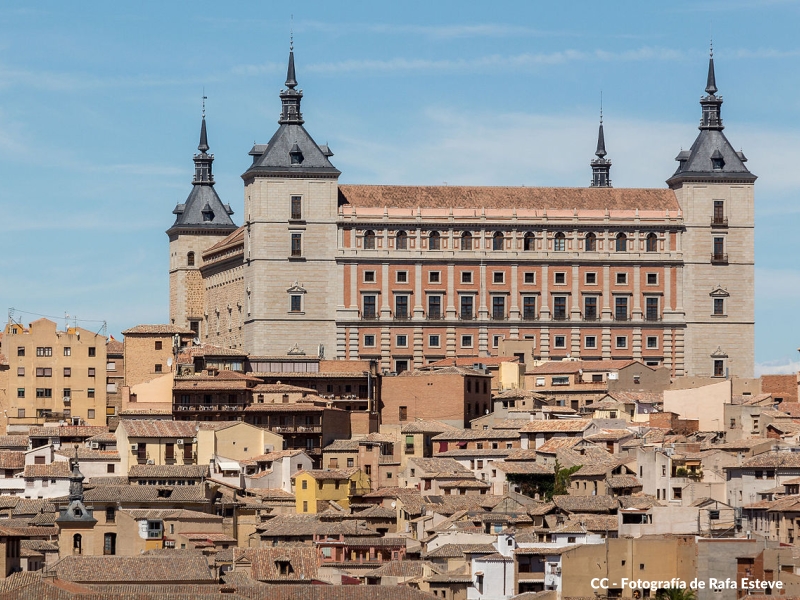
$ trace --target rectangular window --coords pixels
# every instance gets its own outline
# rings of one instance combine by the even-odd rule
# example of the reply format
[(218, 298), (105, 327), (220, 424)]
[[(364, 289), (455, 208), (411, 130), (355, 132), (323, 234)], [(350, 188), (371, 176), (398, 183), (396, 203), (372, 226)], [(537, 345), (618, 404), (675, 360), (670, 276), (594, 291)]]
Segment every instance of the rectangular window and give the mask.
[(71, 388), (64, 388), (63, 391), (63, 396), (66, 400), (67, 399), (71, 398)]
[(430, 270), (428, 279), (429, 283), (440, 283), (441, 279), (441, 275), (439, 271), (431, 271)]
[(377, 319), (376, 304), (376, 295), (363, 295), (363, 307), (362, 318), (367, 319)]
[(649, 349), (658, 349), (659, 345), (659, 340), (658, 336), (648, 336), (646, 340), (646, 347)]
[(96, 369), (94, 368), (88, 368), (88, 377), (95, 377), (96, 373)]
[(646, 297), (646, 306), (645, 319), (648, 321), (657, 321), (660, 319), (659, 308), (659, 301), (658, 297)]
[(715, 200), (713, 203), (713, 224), (724, 224), (724, 200)]
[(364, 335), (364, 346), (367, 347), (375, 347), (375, 339), (376, 339), (374, 334), (368, 334)]
[(647, 273), (646, 276), (646, 284), (649, 285), (658, 285), (658, 274), (656, 273)]
[(161, 373), (163, 372), (163, 368), (162, 364), (155, 364), (154, 367), (154, 372), (157, 373)]
[(404, 348), (408, 347), (408, 342), (407, 335), (401, 334), (396, 336), (396, 346), (399, 347)]
[(51, 357), (52, 355), (52, 347), (37, 347), (36, 352), (36, 356), (39, 357)]
[(96, 348), (94, 347), (88, 347), (88, 356), (91, 357), (95, 357), (96, 355)]
[(462, 271), (461, 274), (461, 283), (464, 284), (471, 284), (473, 279), (472, 278), (472, 272), (470, 271)]
[(505, 314), (505, 296), (492, 296), (492, 319), (499, 320), (504, 320), (506, 315)]
[(584, 319), (588, 321), (594, 321), (598, 319), (597, 300), (599, 299), (595, 296), (586, 296), (584, 299)]
[(64, 347), (63, 349), (63, 353), (65, 357), (71, 356), (71, 347)]
[(596, 285), (597, 283), (597, 273), (595, 272), (587, 272), (585, 275), (585, 283), (588, 285)]
[(551, 379), (551, 384), (555, 386), (565, 385), (569, 385), (570, 381), (568, 376), (553, 376)]
[(18, 411), (18, 418), (25, 418), (26, 414), (25, 409), (23, 408), (19, 408)]
[(564, 272), (555, 272), (554, 275), (554, 284), (557, 285), (565, 285), (566, 283), (566, 273)]
[(93, 388), (87, 388), (87, 397), (90, 398), (95, 398), (95, 389)]
[(553, 337), (554, 341), (554, 348), (561, 349), (565, 349), (566, 347), (566, 336), (562, 335), (557, 335)]
[(615, 299), (615, 320), (622, 321), (628, 321), (628, 298), (624, 296), (616, 296)]
[(409, 310), (408, 303), (409, 297), (406, 295), (396, 295), (395, 298), (395, 318), (402, 319), (407, 319), (409, 316)]
[(535, 284), (535, 272), (525, 272), (524, 275), (524, 283), (527, 284)]
[(616, 276), (616, 284), (619, 285), (626, 285), (627, 283), (627, 274), (625, 273), (617, 273)]
[(584, 339), (584, 344), (585, 348), (590, 349), (596, 349), (597, 347), (597, 341), (596, 336), (586, 336)]
[(17, 391), (17, 397), (20, 398), (24, 398), (25, 396), (25, 388), (18, 388)]
[(404, 422), (402, 421), (407, 421), (408, 417), (407, 410), (407, 406), (400, 406), (399, 409), (399, 421)]
[(301, 201), (301, 196), (291, 196), (291, 211), (290, 220), (299, 220), (302, 218)]
[(397, 271), (396, 274), (396, 282), (399, 283), (407, 283), (408, 281), (408, 272), (406, 271)]
[(713, 315), (719, 316), (725, 314), (724, 309), (724, 298), (713, 298)]
[(17, 356), (20, 357), (24, 357), (25, 355), (25, 347), (18, 347), (17, 350)]
[(88, 409), (87, 414), (87, 418), (90, 419), (94, 419), (95, 417), (95, 409)]
[(616, 336), (615, 341), (615, 347), (618, 349), (623, 349), (627, 348), (627, 336)]
[(161, 341), (155, 341), (155, 350), (162, 350), (163, 346), (163, 342)]
[(713, 371), (715, 377), (721, 377), (725, 376), (724, 361), (722, 360), (714, 360), (713, 365)]
[(500, 340), (504, 337), (500, 335), (493, 335), (492, 340), (492, 347), (495, 348), (499, 347)]
[(440, 319), (442, 315), (441, 310), (441, 296), (436, 295), (432, 295), (428, 297), (428, 319)]
[(39, 377), (51, 377), (52, 375), (52, 368), (36, 368), (36, 376)]
[(721, 259), (724, 253), (724, 237), (713, 237), (713, 253), (715, 259)]
[(473, 336), (471, 335), (462, 335), (461, 338), (461, 347), (464, 348), (471, 348), (473, 344)]
[(39, 398), (51, 398), (52, 396), (52, 389), (50, 388), (37, 388), (36, 391), (36, 397)]
[(302, 235), (298, 233), (291, 233), (291, 257), (300, 257), (302, 254)]
[(471, 320), (475, 318), (474, 307), (474, 297), (471, 295), (461, 295), (460, 298), (460, 318), (464, 320)]
[(17, 376), (24, 377), (25, 375), (25, 367), (18, 367), (17, 370)]
[(428, 346), (434, 348), (439, 348), (440, 346), (440, 336), (438, 335), (429, 335)]
[(297, 313), (302, 312), (302, 295), (298, 294), (294, 294), (290, 296), (290, 312), (294, 312)]
[(374, 283), (376, 280), (376, 276), (375, 271), (370, 270), (368, 271), (364, 271), (363, 278), (364, 282), (367, 283)]
[(566, 320), (567, 316), (567, 298), (564, 296), (554, 296), (553, 299), (553, 318), (556, 320)]
[(63, 376), (66, 377), (71, 377), (71, 368), (69, 367), (64, 367), (63, 372)]
[(534, 320), (537, 318), (536, 307), (536, 296), (523, 296), (523, 314), (522, 316), (524, 320)]
[(504, 272), (500, 271), (496, 271), (494, 272), (493, 273), (493, 280), (492, 280), (494, 284), (500, 284), (504, 283)]

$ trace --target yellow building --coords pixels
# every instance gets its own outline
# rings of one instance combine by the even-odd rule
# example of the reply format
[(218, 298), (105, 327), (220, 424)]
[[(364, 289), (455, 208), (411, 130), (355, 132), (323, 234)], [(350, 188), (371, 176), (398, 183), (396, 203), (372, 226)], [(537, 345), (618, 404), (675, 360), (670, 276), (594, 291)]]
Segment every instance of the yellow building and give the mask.
[(197, 422), (197, 448), (198, 464), (209, 464), (213, 458), (220, 457), (236, 461), (245, 460), (275, 451), (283, 450), (283, 437), (268, 430), (247, 423), (236, 421), (225, 422)]
[(296, 500), (296, 513), (317, 513), (317, 502), (333, 501), (347, 510), (353, 498), (370, 492), (370, 479), (361, 469), (357, 468), (338, 470), (307, 470), (297, 473), (293, 478), (293, 484)]
[(0, 430), (25, 431), (32, 425), (42, 425), (48, 421), (66, 421), (75, 424), (106, 426), (106, 337), (77, 326), (60, 332), (55, 322), (43, 318), (32, 322), (27, 327), (11, 322), (5, 328), (2, 351), (8, 362), (6, 401), (2, 408), (6, 412), (0, 422)]
[(134, 419), (129, 420), (123, 419), (119, 423), (115, 433), (119, 452), (122, 473), (127, 474), (132, 464), (166, 465), (183, 464), (197, 464), (197, 423), (188, 421), (177, 421)]

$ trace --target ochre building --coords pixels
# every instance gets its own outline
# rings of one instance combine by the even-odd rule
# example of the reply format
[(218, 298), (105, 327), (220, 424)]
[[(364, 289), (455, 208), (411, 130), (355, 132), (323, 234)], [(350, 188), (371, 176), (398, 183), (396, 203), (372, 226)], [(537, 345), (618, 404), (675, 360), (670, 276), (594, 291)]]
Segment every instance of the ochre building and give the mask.
[(245, 350), (255, 365), (259, 358), (303, 354), (328, 358), (376, 360), (382, 371), (400, 372), (448, 357), (496, 356), (502, 339), (523, 344), (534, 359), (639, 359), (651, 366), (666, 366), (673, 375), (752, 376), (754, 363), (754, 181), (742, 152), (736, 151), (724, 135), (712, 57), (709, 66), (698, 136), (690, 148), (677, 154), (678, 166), (663, 189), (613, 189), (601, 122), (590, 188), (341, 185), (329, 147), (317, 144), (305, 129), (291, 52), (278, 128), (268, 143), (251, 148), (252, 163), (244, 173), (244, 224), (237, 228), (215, 191), (204, 119), (191, 195), (175, 208), (176, 220), (170, 230), (170, 313), (173, 326), (194, 330), (204, 342)]

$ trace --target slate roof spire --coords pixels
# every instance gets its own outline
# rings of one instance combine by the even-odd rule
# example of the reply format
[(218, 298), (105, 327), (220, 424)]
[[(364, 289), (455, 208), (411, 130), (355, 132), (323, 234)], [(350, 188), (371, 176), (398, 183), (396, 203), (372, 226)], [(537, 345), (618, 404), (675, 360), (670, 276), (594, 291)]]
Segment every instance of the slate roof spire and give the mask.
[(203, 112), (201, 124), (200, 139), (198, 147), (199, 153), (194, 156), (195, 170), (193, 181), (193, 185), (214, 185), (214, 180), (212, 170), (212, 165), (214, 158), (213, 154), (207, 154), (209, 149), (205, 116), (205, 97), (204, 95), (203, 108)]
[(702, 113), (701, 122), (699, 127), (701, 130), (706, 129), (723, 130), (721, 115), (721, 105), (723, 102), (722, 97), (715, 96), (718, 90), (716, 85), (713, 52), (713, 46), (711, 46), (710, 53), (707, 80), (705, 91), (707, 95), (701, 98), (700, 102), (702, 109)]
[(296, 90), (297, 83), (295, 71), (293, 48), (293, 37), (290, 42), (290, 50), (287, 71), (287, 78), (285, 83), (286, 89), (281, 91), (280, 95), (282, 106), (281, 114), (278, 122), (281, 124), (297, 124), (302, 125), (304, 122), (300, 109), (300, 105), (303, 94), (301, 90)]
[(602, 95), (601, 97), (600, 122), (599, 126), (597, 146), (595, 154), (597, 158), (592, 160), (590, 164), (592, 168), (592, 178), (591, 187), (611, 187), (610, 173), (611, 161), (605, 158), (607, 153), (605, 147), (603, 119), (602, 104)]

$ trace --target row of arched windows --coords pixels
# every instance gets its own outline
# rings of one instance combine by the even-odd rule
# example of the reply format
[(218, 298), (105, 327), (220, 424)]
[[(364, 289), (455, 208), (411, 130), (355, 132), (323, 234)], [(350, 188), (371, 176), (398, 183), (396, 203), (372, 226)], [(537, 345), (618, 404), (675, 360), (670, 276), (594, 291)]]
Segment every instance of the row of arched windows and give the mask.
[[(499, 231), (492, 234), (492, 250), (502, 252), (505, 248), (506, 235)], [(553, 238), (553, 252), (566, 252), (566, 235), (562, 232), (557, 232)], [(624, 233), (620, 233), (615, 237), (614, 246), (616, 252), (626, 252), (628, 248), (628, 236)], [(439, 232), (433, 230), (428, 236), (428, 246), (430, 250), (441, 250), (441, 236)], [(399, 250), (404, 250), (408, 248), (408, 234), (404, 231), (398, 231), (395, 235), (395, 247)], [(472, 250), (474, 246), (472, 234), (468, 231), (462, 233), (460, 237), (460, 248), (465, 251)], [(376, 249), (376, 235), (374, 231), (366, 230), (363, 237), (363, 244), (365, 249)], [(597, 251), (597, 237), (595, 233), (586, 233), (584, 251), (593, 252)], [(656, 233), (649, 233), (645, 239), (645, 252), (657, 252), (657, 239)], [(535, 251), (535, 235), (531, 232), (524, 234), (523, 243), (523, 251)]]

